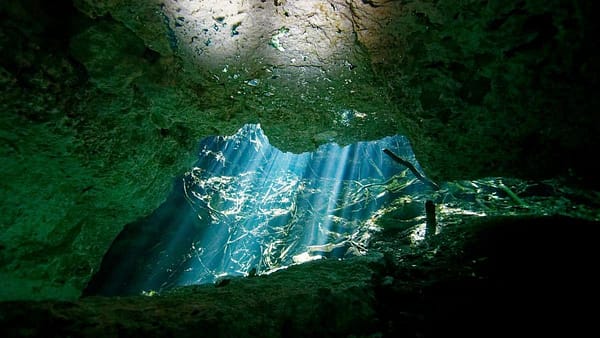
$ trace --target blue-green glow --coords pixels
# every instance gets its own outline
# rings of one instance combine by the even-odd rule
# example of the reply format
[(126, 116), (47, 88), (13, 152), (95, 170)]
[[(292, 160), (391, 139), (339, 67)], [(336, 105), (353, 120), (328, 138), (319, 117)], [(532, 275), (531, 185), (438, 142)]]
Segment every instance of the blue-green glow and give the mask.
[[(297, 263), (324, 258), (342, 258), (365, 253), (373, 227), (367, 220), (394, 197), (416, 193), (425, 188), (405, 168), (394, 163), (381, 150), (387, 148), (418, 166), (407, 139), (401, 136), (389, 137), (374, 142), (361, 142), (344, 147), (333, 144), (322, 145), (316, 152), (299, 154), (285, 153), (271, 146), (259, 125), (246, 125), (234, 136), (205, 138), (201, 143), (198, 162), (177, 183), (170, 198), (149, 217), (126, 228), (105, 258), (102, 269), (111, 270), (99, 273), (88, 288), (89, 292), (109, 295), (135, 293), (150, 290), (161, 291), (175, 286), (211, 283), (224, 276), (246, 276), (251, 270), (263, 275)], [(391, 180), (403, 189), (389, 189)]]

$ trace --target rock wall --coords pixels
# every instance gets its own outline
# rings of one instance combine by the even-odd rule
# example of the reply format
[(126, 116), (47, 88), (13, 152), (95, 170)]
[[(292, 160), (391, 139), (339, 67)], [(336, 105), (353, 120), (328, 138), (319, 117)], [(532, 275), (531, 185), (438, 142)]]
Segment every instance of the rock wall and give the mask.
[(394, 36), (387, 51), (398, 52), (396, 59), (389, 55), (373, 67), (376, 73), (386, 77), (390, 102), (398, 111), (395, 117), (400, 119), (414, 145), (417, 156), (431, 177), (446, 180), (462, 177), (507, 176), (540, 178), (555, 175), (571, 175), (587, 186), (599, 187), (596, 175), (599, 166), (590, 163), (591, 151), (599, 142), (599, 103), (594, 93), (598, 88), (598, 66), (595, 61), (598, 55), (597, 21), (593, 17), (597, 4), (584, 1), (442, 1), (405, 2), (403, 14), (396, 18), (388, 33)]

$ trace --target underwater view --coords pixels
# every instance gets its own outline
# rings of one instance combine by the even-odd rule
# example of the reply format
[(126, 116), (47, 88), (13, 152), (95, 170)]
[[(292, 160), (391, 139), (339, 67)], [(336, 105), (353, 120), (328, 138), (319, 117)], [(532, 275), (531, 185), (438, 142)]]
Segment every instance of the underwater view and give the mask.
[[(589, 195), (586, 203), (575, 204), (586, 197), (561, 187), (559, 182), (530, 182), (508, 178), (490, 178), (471, 181), (444, 182), (439, 186), (424, 178), (407, 139), (401, 136), (387, 137), (379, 141), (361, 142), (343, 147), (330, 143), (319, 147), (315, 152), (298, 154), (282, 152), (271, 145), (259, 125), (246, 125), (233, 135), (209, 137), (200, 142), (198, 160), (193, 168), (176, 181), (173, 191), (167, 201), (148, 217), (126, 226), (105, 256), (101, 268), (86, 288), (84, 295), (121, 295), (163, 292), (178, 286), (218, 283), (229, 278), (263, 275), (298, 264), (324, 258), (341, 259), (367, 254), (371, 237), (382, 230), (405, 232), (414, 245), (425, 238), (428, 231), (437, 233), (466, 217), (521, 215), (568, 215), (591, 220), (600, 219), (600, 210), (592, 208), (595, 196)], [(443, 226), (427, 230), (426, 201), (437, 205), (438, 219)], [(408, 167), (393, 160), (398, 157), (409, 163)]]
[(600, 146), (600, 59), (600, 0), (514, 0), (492, 1), (421, 0), (1, 0), (0, 5), (0, 337), (364, 337), (584, 337), (596, 331), (595, 304), (598, 294), (596, 229), (600, 227), (600, 162), (595, 160)]
[[(369, 241), (377, 227), (374, 222), (377, 212), (399, 196), (412, 196), (429, 189), (403, 166), (394, 162), (383, 150), (392, 151), (418, 166), (406, 137), (397, 136), (371, 142), (361, 142), (343, 147), (330, 143), (319, 147), (315, 152), (298, 154), (285, 153), (271, 146), (259, 125), (246, 125), (234, 135), (209, 137), (200, 142), (199, 159), (193, 168), (176, 181), (174, 190), (165, 203), (148, 218), (127, 226), (104, 258), (105, 263), (85, 292), (112, 295), (166, 290), (175, 286), (212, 283), (223, 277), (229, 277), (268, 274), (291, 265), (323, 258), (343, 258), (366, 253)], [(418, 218), (425, 209), (413, 211), (411, 218)]]

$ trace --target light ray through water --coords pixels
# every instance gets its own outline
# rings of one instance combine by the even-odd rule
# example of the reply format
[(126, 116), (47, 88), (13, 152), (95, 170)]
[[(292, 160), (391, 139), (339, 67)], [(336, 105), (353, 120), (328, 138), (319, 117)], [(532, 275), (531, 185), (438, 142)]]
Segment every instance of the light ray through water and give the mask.
[[(199, 158), (195, 166), (178, 181), (171, 196), (158, 210), (144, 220), (128, 225), (112, 246), (122, 249), (106, 254), (101, 270), (88, 287), (87, 293), (109, 295), (139, 293), (145, 290), (165, 290), (176, 286), (211, 283), (223, 276), (245, 276), (251, 271), (261, 274), (267, 274), (290, 265), (323, 258), (342, 258), (365, 253), (373, 226), (368, 221), (376, 211), (398, 196), (418, 193), (427, 188), (400, 166), (382, 154), (382, 149), (387, 148), (418, 166), (407, 139), (401, 136), (388, 137), (378, 141), (358, 143), (343, 147), (333, 144), (322, 145), (315, 152), (298, 154), (285, 153), (271, 146), (259, 125), (246, 125), (233, 136), (206, 137), (200, 144)], [(102, 277), (102, 269), (112, 269), (108, 277)], [(392, 182), (394, 187), (405, 186), (400, 189), (390, 189)]]

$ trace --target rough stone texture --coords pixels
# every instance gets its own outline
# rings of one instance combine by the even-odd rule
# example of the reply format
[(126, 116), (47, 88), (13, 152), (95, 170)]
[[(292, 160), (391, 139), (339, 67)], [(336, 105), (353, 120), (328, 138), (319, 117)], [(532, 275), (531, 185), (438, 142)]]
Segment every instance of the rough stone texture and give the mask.
[(594, 238), (589, 236), (577, 241), (563, 242), (566, 228), (577, 232), (588, 232), (599, 224), (565, 217), (485, 218), (472, 217), (426, 242), (412, 248), (402, 233), (383, 233), (375, 247), (380, 253), (345, 261), (325, 260), (296, 266), (264, 276), (231, 280), (216, 287), (212, 285), (182, 288), (167, 294), (126, 297), (88, 297), (75, 302), (53, 301), (36, 302), (24, 301), (0, 303), (0, 333), (4, 337), (64, 337), (133, 336), (158, 337), (350, 337), (492, 337), (548, 335), (585, 336), (595, 325), (594, 314), (581, 304), (594, 300), (598, 278), (594, 276)]
[[(599, 137), (598, 87), (596, 3), (576, 0), (432, 1), (227, 1), (243, 7), (217, 7), (215, 1), (115, 1), (62, 0), (56, 2), (7, 0), (0, 3), (0, 155), (1, 159), (0, 272), (0, 299), (76, 299), (121, 227), (153, 211), (166, 197), (174, 178), (192, 164), (195, 142), (206, 135), (232, 134), (246, 122), (261, 123), (271, 142), (280, 149), (298, 152), (314, 149), (318, 144), (333, 141), (343, 144), (400, 133), (408, 135), (427, 174), (438, 181), (496, 175), (536, 178), (569, 175), (584, 187), (599, 188), (593, 156)], [(341, 118), (349, 112), (353, 119), (347, 123)]]
[[(216, 99), (217, 109), (229, 106), (226, 118), (239, 122), (261, 122), (275, 145), (285, 150), (304, 151), (326, 140), (347, 143), (362, 139), (372, 139), (398, 132), (406, 134), (412, 139), (419, 158), (429, 175), (438, 180), (495, 175), (538, 177), (550, 174), (538, 168), (554, 168), (555, 173), (591, 176), (594, 171), (588, 164), (588, 151), (598, 140), (597, 100), (590, 99), (597, 85), (597, 70), (593, 64), (597, 39), (593, 34), (595, 23), (588, 13), (594, 12), (594, 5), (579, 1), (555, 0), (549, 3), (537, 1), (318, 1), (203, 1), (134, 2), (124, 5), (117, 1), (85, 2), (88, 14), (110, 13), (149, 44), (144, 32), (166, 30), (158, 41), (168, 40), (170, 47), (183, 61), (187, 75), (201, 81), (210, 92), (230, 101)], [(336, 116), (346, 108), (365, 116), (348, 127), (337, 123)], [(149, 21), (145, 29), (135, 23), (153, 6), (163, 19)], [(323, 132), (335, 136), (322, 139)]]
[(598, 167), (589, 162), (590, 150), (598, 144), (598, 101), (593, 93), (598, 89), (598, 69), (594, 60), (598, 54), (597, 21), (590, 15), (598, 9), (590, 1), (452, 1), (412, 2), (390, 32), (398, 36), (388, 50), (399, 51), (402, 58), (392, 62), (383, 62), (375, 67), (376, 71), (389, 74), (390, 100), (396, 103), (400, 113), (396, 116), (402, 120), (414, 145), (417, 157), (431, 176), (445, 180), (452, 178), (497, 175), (539, 177), (572, 171), (597, 187), (596, 171)]
[[(168, 193), (175, 175), (192, 162), (194, 145), (197, 139), (185, 125), (193, 125), (200, 128), (210, 122), (206, 117), (196, 116), (197, 121), (189, 121), (184, 112), (194, 110), (194, 99), (199, 89), (189, 84), (175, 89), (173, 84), (179, 82), (168, 57), (163, 58), (147, 50), (136, 36), (119, 23), (107, 19), (94, 23), (77, 16), (72, 9), (73, 18), (83, 22), (77, 31), (71, 31), (55, 17), (28, 17), (23, 14), (14, 15), (10, 21), (3, 21), (2, 40), (2, 111), (2, 231), (0, 237), (0, 273), (2, 278), (1, 299), (37, 298), (77, 298), (112, 241), (125, 224), (145, 215), (158, 206)], [(47, 26), (57, 28), (49, 32), (35, 28), (33, 20), (48, 21)], [(47, 13), (48, 7), (34, 3), (26, 10)], [(56, 14), (70, 9), (67, 5), (58, 8)], [(68, 40), (69, 33), (74, 35), (73, 41)]]
[(145, 45), (149, 48), (165, 56), (173, 54), (173, 50), (169, 40), (169, 30), (168, 26), (164, 24), (165, 17), (161, 6), (164, 2), (156, 0), (129, 0), (125, 1), (121, 0), (73, 0), (74, 6), (91, 18), (100, 18), (109, 16), (118, 21), (134, 32), (137, 37), (144, 41)]

